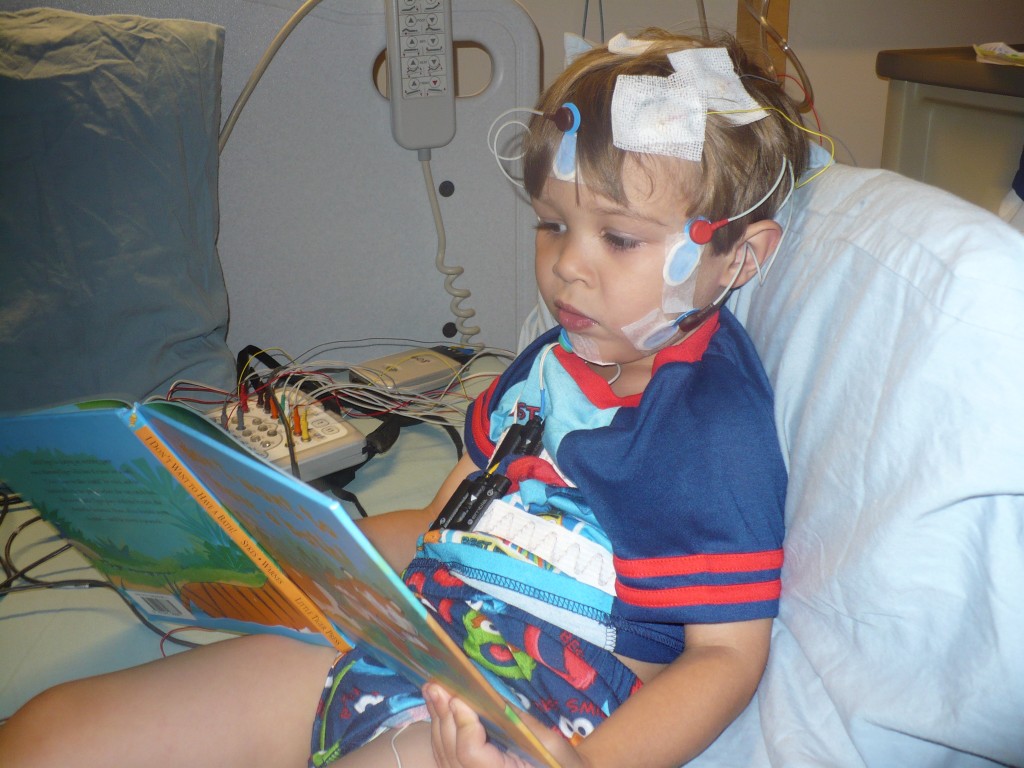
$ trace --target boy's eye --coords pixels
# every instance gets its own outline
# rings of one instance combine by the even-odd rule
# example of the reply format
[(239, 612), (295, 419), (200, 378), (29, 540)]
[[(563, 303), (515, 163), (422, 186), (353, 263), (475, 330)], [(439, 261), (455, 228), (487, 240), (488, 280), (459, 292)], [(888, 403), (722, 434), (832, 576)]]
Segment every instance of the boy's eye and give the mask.
[(603, 239), (614, 249), (619, 250), (628, 250), (636, 248), (643, 244), (643, 241), (628, 236), (606, 231), (602, 235)]
[(566, 230), (566, 226), (563, 224), (558, 222), (539, 220), (535, 227), (537, 231), (554, 234), (563, 234)]

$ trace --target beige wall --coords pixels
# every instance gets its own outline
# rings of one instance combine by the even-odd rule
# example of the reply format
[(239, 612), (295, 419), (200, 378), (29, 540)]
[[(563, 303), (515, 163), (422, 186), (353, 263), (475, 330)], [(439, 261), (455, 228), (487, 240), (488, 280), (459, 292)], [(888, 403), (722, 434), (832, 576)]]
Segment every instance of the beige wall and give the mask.
[[(982, 42), (1003, 41), (1012, 44), (1024, 42), (1024, 0), (790, 0), (790, 43), (807, 71), (816, 95), (816, 108), (826, 130), (842, 141), (837, 154), (840, 160), (873, 167), (880, 163), (887, 83), (874, 75), (875, 56), (879, 50), (969, 45)], [(685, 0), (604, 0), (605, 34), (652, 25), (683, 29), (697, 29), (697, 5)], [(518, 0), (532, 16), (540, 31), (545, 54), (544, 79), (548, 83), (561, 67), (562, 51), (561, 36), (564, 31), (581, 32), (583, 0)], [(709, 23), (731, 30), (735, 30), (736, 0), (704, 0)], [(587, 37), (598, 39), (598, 0), (591, 0)]]

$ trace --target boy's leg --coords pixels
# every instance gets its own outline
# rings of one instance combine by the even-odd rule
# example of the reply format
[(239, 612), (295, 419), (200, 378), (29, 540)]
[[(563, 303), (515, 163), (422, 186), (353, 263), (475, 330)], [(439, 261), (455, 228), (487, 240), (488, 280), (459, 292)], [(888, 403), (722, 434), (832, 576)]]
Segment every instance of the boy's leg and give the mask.
[(126, 670), (61, 685), (34, 698), (0, 729), (0, 754), (5, 768), (68, 765), (114, 768), (118, 766), (216, 767), (270, 765), (282, 768), (305, 766), (309, 752), (312, 723), (326, 676), (336, 654), (332, 649), (272, 635), (260, 635), (224, 641)]

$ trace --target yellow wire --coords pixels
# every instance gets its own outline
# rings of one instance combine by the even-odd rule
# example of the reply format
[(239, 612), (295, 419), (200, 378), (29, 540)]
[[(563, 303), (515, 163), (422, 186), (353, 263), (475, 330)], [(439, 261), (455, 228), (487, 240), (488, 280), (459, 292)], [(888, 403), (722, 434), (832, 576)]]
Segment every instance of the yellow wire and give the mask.
[(724, 111), (707, 111), (709, 115), (714, 114), (721, 115), (749, 113), (753, 112), (770, 111), (776, 112), (797, 129), (828, 142), (829, 148), (830, 162), (809, 177), (795, 184), (795, 188), (800, 188), (816, 178), (823, 173), (835, 163), (835, 153), (836, 149), (834, 140), (827, 134), (809, 128), (793, 120), (788, 114), (776, 107), (763, 106), (756, 108)]
[[(295, 365), (295, 360), (280, 347), (273, 347), (271, 348), (261, 349), (249, 356), (242, 370), (248, 370), (253, 362), (258, 359), (258, 355), (263, 353), (278, 352), (284, 356), (288, 360), (290, 364)], [(235, 392), (237, 393), (241, 387), (242, 381), (241, 375), (236, 381)]]

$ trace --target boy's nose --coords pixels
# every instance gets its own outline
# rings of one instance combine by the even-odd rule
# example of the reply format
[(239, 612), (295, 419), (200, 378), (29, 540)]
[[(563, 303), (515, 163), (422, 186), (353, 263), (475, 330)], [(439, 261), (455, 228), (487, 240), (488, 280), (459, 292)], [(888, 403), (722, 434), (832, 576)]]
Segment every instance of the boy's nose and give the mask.
[(554, 265), (554, 271), (560, 278), (568, 282), (584, 278), (588, 265), (588, 257), (585, 245), (574, 237), (566, 237)]

